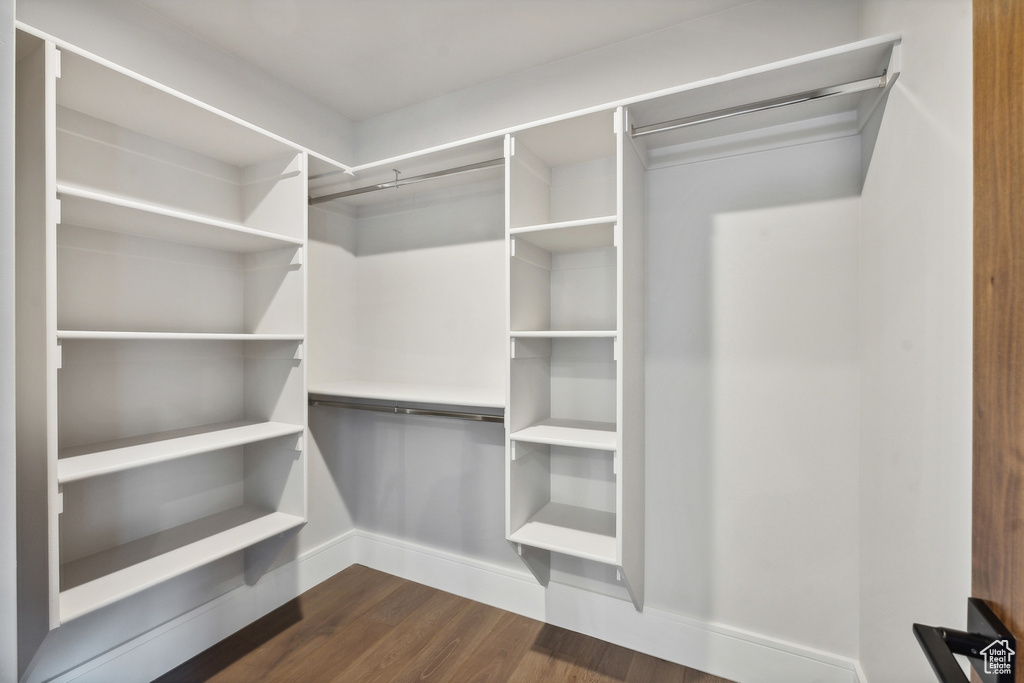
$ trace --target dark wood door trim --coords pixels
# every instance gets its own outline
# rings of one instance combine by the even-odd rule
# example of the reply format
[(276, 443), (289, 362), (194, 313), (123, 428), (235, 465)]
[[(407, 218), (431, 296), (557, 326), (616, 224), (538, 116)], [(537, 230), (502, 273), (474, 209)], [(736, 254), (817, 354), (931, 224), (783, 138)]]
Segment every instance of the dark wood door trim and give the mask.
[(983, 598), (1018, 637), (1024, 636), (1024, 3), (1020, 0), (974, 0), (974, 362), (972, 595)]

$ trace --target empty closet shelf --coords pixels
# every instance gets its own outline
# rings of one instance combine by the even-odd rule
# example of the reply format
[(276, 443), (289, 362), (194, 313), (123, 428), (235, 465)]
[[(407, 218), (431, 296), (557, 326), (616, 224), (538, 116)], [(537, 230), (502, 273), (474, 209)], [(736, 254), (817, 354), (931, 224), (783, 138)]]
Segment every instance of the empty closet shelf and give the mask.
[(550, 419), (512, 433), (510, 439), (515, 441), (614, 451), (617, 447), (616, 425), (612, 423)]
[(608, 564), (617, 564), (616, 518), (614, 513), (551, 502), (546, 505), (509, 537), (509, 541)]
[(169, 341), (184, 340), (209, 341), (285, 341), (300, 342), (304, 340), (304, 334), (250, 333), (214, 333), (192, 332), (163, 332), (96, 330), (58, 330), (57, 335), (58, 339), (125, 340), (165, 340)]
[(58, 183), (57, 191), (61, 201), (61, 223), (80, 226), (232, 252), (244, 253), (262, 251), (303, 244), (303, 239), (258, 229), (250, 228), (241, 224), (106, 193), (67, 183)]
[(137, 593), (196, 568), (210, 563), (304, 524), (304, 519), (294, 515), (262, 510), (249, 506), (242, 506), (124, 544), (61, 566), (60, 618), (63, 623)]
[(614, 246), (614, 227), (617, 221), (616, 216), (606, 216), (601, 218), (555, 223), (509, 229), (509, 234), (513, 239), (526, 241), (547, 252), (555, 253), (586, 250)]
[(511, 338), (613, 338), (618, 336), (617, 330), (514, 330), (509, 333)]
[(199, 427), (170, 431), (73, 448), (61, 449), (57, 466), (57, 477), (60, 484), (158, 463), (166, 461), (291, 435), (303, 434), (303, 425), (274, 422), (257, 422), (237, 421), (206, 425)]

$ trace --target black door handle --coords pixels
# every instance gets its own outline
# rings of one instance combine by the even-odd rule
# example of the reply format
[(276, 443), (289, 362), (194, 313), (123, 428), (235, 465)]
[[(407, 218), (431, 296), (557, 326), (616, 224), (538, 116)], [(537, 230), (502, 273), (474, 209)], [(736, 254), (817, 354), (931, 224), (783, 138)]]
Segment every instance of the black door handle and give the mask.
[(1015, 683), (1016, 642), (1014, 637), (1003, 623), (982, 599), (968, 598), (968, 632), (919, 624), (913, 624), (913, 631), (940, 683), (970, 683), (953, 655), (962, 655), (968, 657), (974, 669), (984, 683)]

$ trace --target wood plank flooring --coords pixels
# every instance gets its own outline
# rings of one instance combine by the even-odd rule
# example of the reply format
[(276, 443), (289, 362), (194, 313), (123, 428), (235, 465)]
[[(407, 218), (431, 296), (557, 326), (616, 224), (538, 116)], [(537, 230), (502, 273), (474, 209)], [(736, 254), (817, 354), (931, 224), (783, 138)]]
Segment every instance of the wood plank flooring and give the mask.
[(571, 681), (581, 683), (730, 683), (725, 680), (640, 653), (360, 566), (355, 564), (159, 678), (156, 683), (188, 682), (247, 683), (258, 681), (292, 681), (306, 683), (387, 683), (410, 681), (473, 683), (519, 682), (524, 683)]

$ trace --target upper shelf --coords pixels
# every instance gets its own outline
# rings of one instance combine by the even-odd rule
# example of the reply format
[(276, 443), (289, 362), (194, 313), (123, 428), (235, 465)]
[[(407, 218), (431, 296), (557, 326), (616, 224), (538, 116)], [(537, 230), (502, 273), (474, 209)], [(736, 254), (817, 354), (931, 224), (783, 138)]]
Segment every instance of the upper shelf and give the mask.
[(244, 167), (289, 152), (297, 152), (298, 148), (233, 117), (223, 114), (186, 96), (177, 94), (153, 82), (104, 65), (64, 48), (61, 52), (61, 62), (57, 93), (59, 105), (239, 167)]
[(240, 224), (79, 187), (71, 184), (58, 184), (57, 190), (61, 200), (61, 223), (147, 237), (160, 240), (232, 252), (247, 253), (303, 245), (303, 239), (246, 227)]

